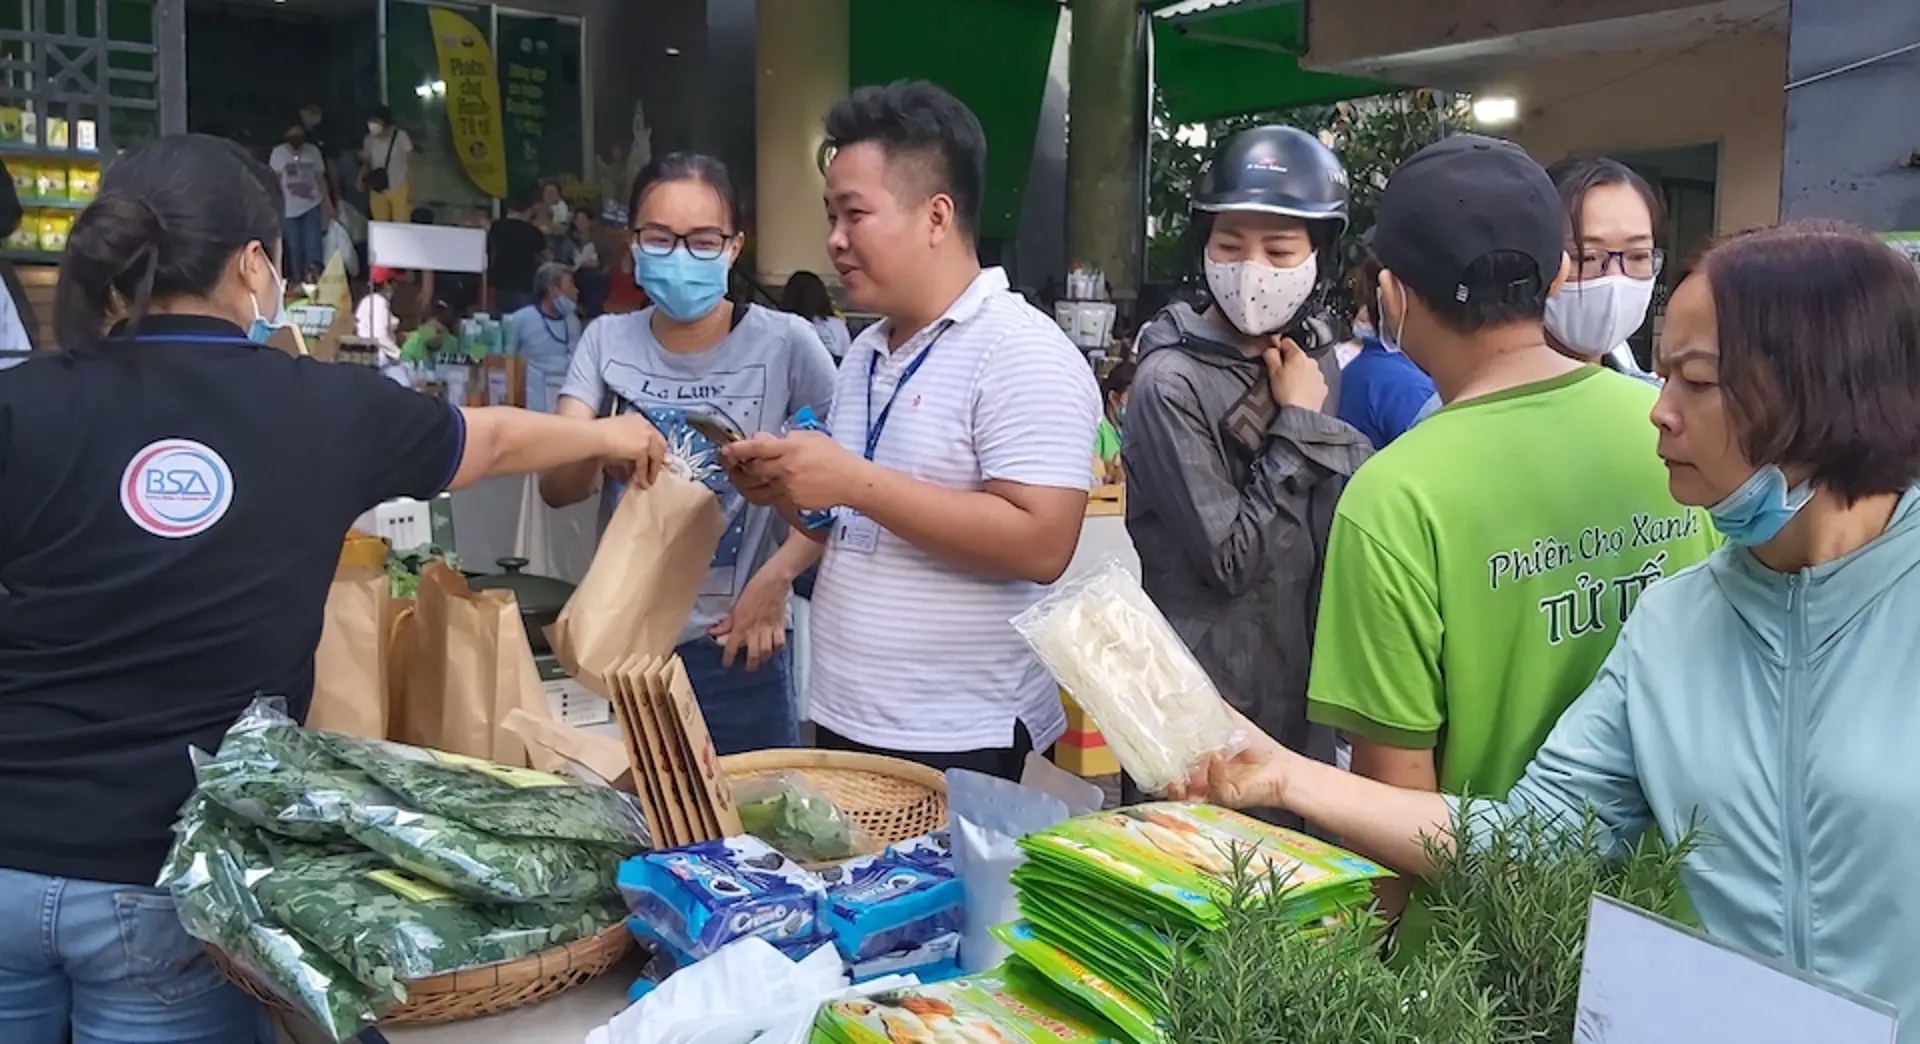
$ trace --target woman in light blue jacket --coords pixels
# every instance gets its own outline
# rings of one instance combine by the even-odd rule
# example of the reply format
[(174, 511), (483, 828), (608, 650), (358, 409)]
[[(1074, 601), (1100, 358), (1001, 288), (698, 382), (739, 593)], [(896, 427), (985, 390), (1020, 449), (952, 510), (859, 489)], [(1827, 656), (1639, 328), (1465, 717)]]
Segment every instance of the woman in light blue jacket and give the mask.
[[(1711, 841), (1687, 858), (1684, 881), (1707, 930), (1728, 942), (1831, 979), (1902, 1009), (1902, 1044), (1920, 1044), (1920, 902), (1910, 878), (1920, 859), (1920, 453), (1920, 279), (1908, 262), (1869, 234), (1843, 225), (1792, 225), (1745, 234), (1716, 247), (1672, 298), (1658, 361), (1666, 382), (1652, 415), (1675, 498), (1707, 507), (1728, 544), (1706, 562), (1648, 587), (1596, 680), (1564, 716), (1494, 816), (1530, 808), (1575, 820), (1591, 805), (1617, 849), (1653, 827), (1673, 841), (1699, 812)], [(1233, 805), (1287, 808), (1341, 836), (1356, 849), (1413, 874), (1429, 869), (1421, 838), (1449, 835), (1455, 799), (1383, 785), (1320, 765), (1262, 737), (1252, 749), (1198, 777), (1184, 793)]]

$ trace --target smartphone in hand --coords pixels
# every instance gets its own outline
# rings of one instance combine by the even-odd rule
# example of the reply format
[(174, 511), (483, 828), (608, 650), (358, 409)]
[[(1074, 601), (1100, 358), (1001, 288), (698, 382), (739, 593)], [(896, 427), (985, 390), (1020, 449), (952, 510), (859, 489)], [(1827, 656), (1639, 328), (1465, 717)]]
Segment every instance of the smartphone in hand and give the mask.
[(689, 414), (686, 418), (686, 422), (689, 427), (706, 438), (717, 447), (724, 447), (744, 439), (744, 435), (727, 422), (716, 416), (709, 414)]

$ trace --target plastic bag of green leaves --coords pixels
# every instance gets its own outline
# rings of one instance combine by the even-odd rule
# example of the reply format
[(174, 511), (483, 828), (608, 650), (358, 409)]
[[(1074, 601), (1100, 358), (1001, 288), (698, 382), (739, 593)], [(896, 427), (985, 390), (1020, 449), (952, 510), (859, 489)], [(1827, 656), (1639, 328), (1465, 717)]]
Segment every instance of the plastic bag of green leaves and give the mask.
[(361, 981), (383, 993), (405, 994), (405, 983), (463, 969), (517, 959), (591, 935), (620, 922), (625, 909), (613, 899), (553, 906), (485, 906), (472, 904), (432, 884), (388, 867), (379, 857), (368, 854), (336, 856), (277, 867), (254, 887), (263, 906), (277, 919), (339, 960)]
[(261, 908), (252, 888), (272, 872), (265, 852), (252, 836), (251, 828), (198, 795), (189, 800), (175, 828), (176, 839), (157, 883), (171, 892), (184, 928), (192, 936), (216, 948), (258, 984), (270, 990), (336, 1041), (349, 1041), (399, 998), (390, 993), (378, 997), (330, 957), (275, 921)]
[(483, 831), (453, 819), (391, 805), (353, 805), (346, 809), (347, 831), (354, 839), (398, 867), (471, 900), (498, 903), (566, 903), (593, 900), (614, 892), (615, 873), (623, 857), (621, 848), (528, 838), (509, 838)]
[(281, 710), (277, 700), (256, 701), (228, 731), (216, 755), (192, 751), (200, 793), (252, 825), (292, 839), (318, 843), (338, 842), (344, 835), (338, 811), (358, 803), (389, 804), (394, 799), (359, 770), (334, 757), (322, 734), (306, 731)]
[(358, 768), (417, 810), (459, 820), (497, 835), (622, 846), (627, 856), (649, 847), (647, 826), (635, 797), (608, 787), (432, 750), (323, 733), (325, 744), (334, 756)]
[(795, 772), (777, 772), (745, 780), (735, 785), (734, 794), (743, 829), (797, 862), (810, 863), (839, 861), (879, 849), (877, 842), (823, 793)]

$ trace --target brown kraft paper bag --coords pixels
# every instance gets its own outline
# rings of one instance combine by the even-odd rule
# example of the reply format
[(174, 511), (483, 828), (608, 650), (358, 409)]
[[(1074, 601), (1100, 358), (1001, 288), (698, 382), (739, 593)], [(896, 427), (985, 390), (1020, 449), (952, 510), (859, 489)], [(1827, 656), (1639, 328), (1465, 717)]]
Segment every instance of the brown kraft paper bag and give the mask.
[(322, 635), (316, 651), (313, 697), (306, 724), (310, 727), (369, 739), (386, 739), (387, 731), (389, 638), (388, 615), (390, 583), (384, 568), (345, 564), (338, 569), (327, 599)]
[(423, 569), (413, 621), (401, 739), (409, 744), (488, 760), (509, 766), (526, 767), (529, 761), (523, 741), (503, 726), (508, 712), (517, 707), (535, 715), (549, 715), (522, 620), (513, 595), (503, 590), (473, 591), (457, 571), (437, 562)]
[(605, 687), (605, 677), (632, 656), (670, 656), (689, 616), (727, 522), (715, 497), (704, 485), (667, 471), (647, 490), (631, 490), (621, 501), (599, 543), (587, 574), (565, 607), (553, 631), (556, 652), (564, 668), (584, 685)]

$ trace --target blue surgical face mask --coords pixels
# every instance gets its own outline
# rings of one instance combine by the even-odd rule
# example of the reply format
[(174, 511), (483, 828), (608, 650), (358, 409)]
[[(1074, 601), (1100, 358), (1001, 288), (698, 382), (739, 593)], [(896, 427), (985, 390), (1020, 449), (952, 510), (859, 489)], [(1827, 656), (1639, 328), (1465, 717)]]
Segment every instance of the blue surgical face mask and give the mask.
[(271, 320), (264, 316), (257, 298), (253, 298), (255, 316), (248, 330), (248, 338), (255, 343), (266, 344), (276, 331), (289, 323), (285, 307), (286, 283), (274, 266), (269, 261), (269, 269), (273, 274), (277, 290), (274, 296), (274, 311)]
[(1790, 489), (1786, 477), (1778, 466), (1768, 465), (1758, 470), (1723, 500), (1708, 509), (1712, 523), (1732, 545), (1755, 548), (1767, 543), (1780, 533), (1812, 497), (1812, 488), (1806, 484)]
[(729, 265), (725, 254), (710, 260), (694, 258), (685, 245), (681, 244), (664, 257), (648, 254), (636, 244), (634, 251), (636, 281), (657, 307), (674, 321), (689, 322), (709, 314), (719, 303), (726, 293)]
[(1394, 330), (1383, 324), (1377, 330), (1377, 336), (1383, 346), (1388, 350), (1395, 353), (1402, 353), (1399, 334), (1404, 332), (1405, 313), (1404, 310)]

